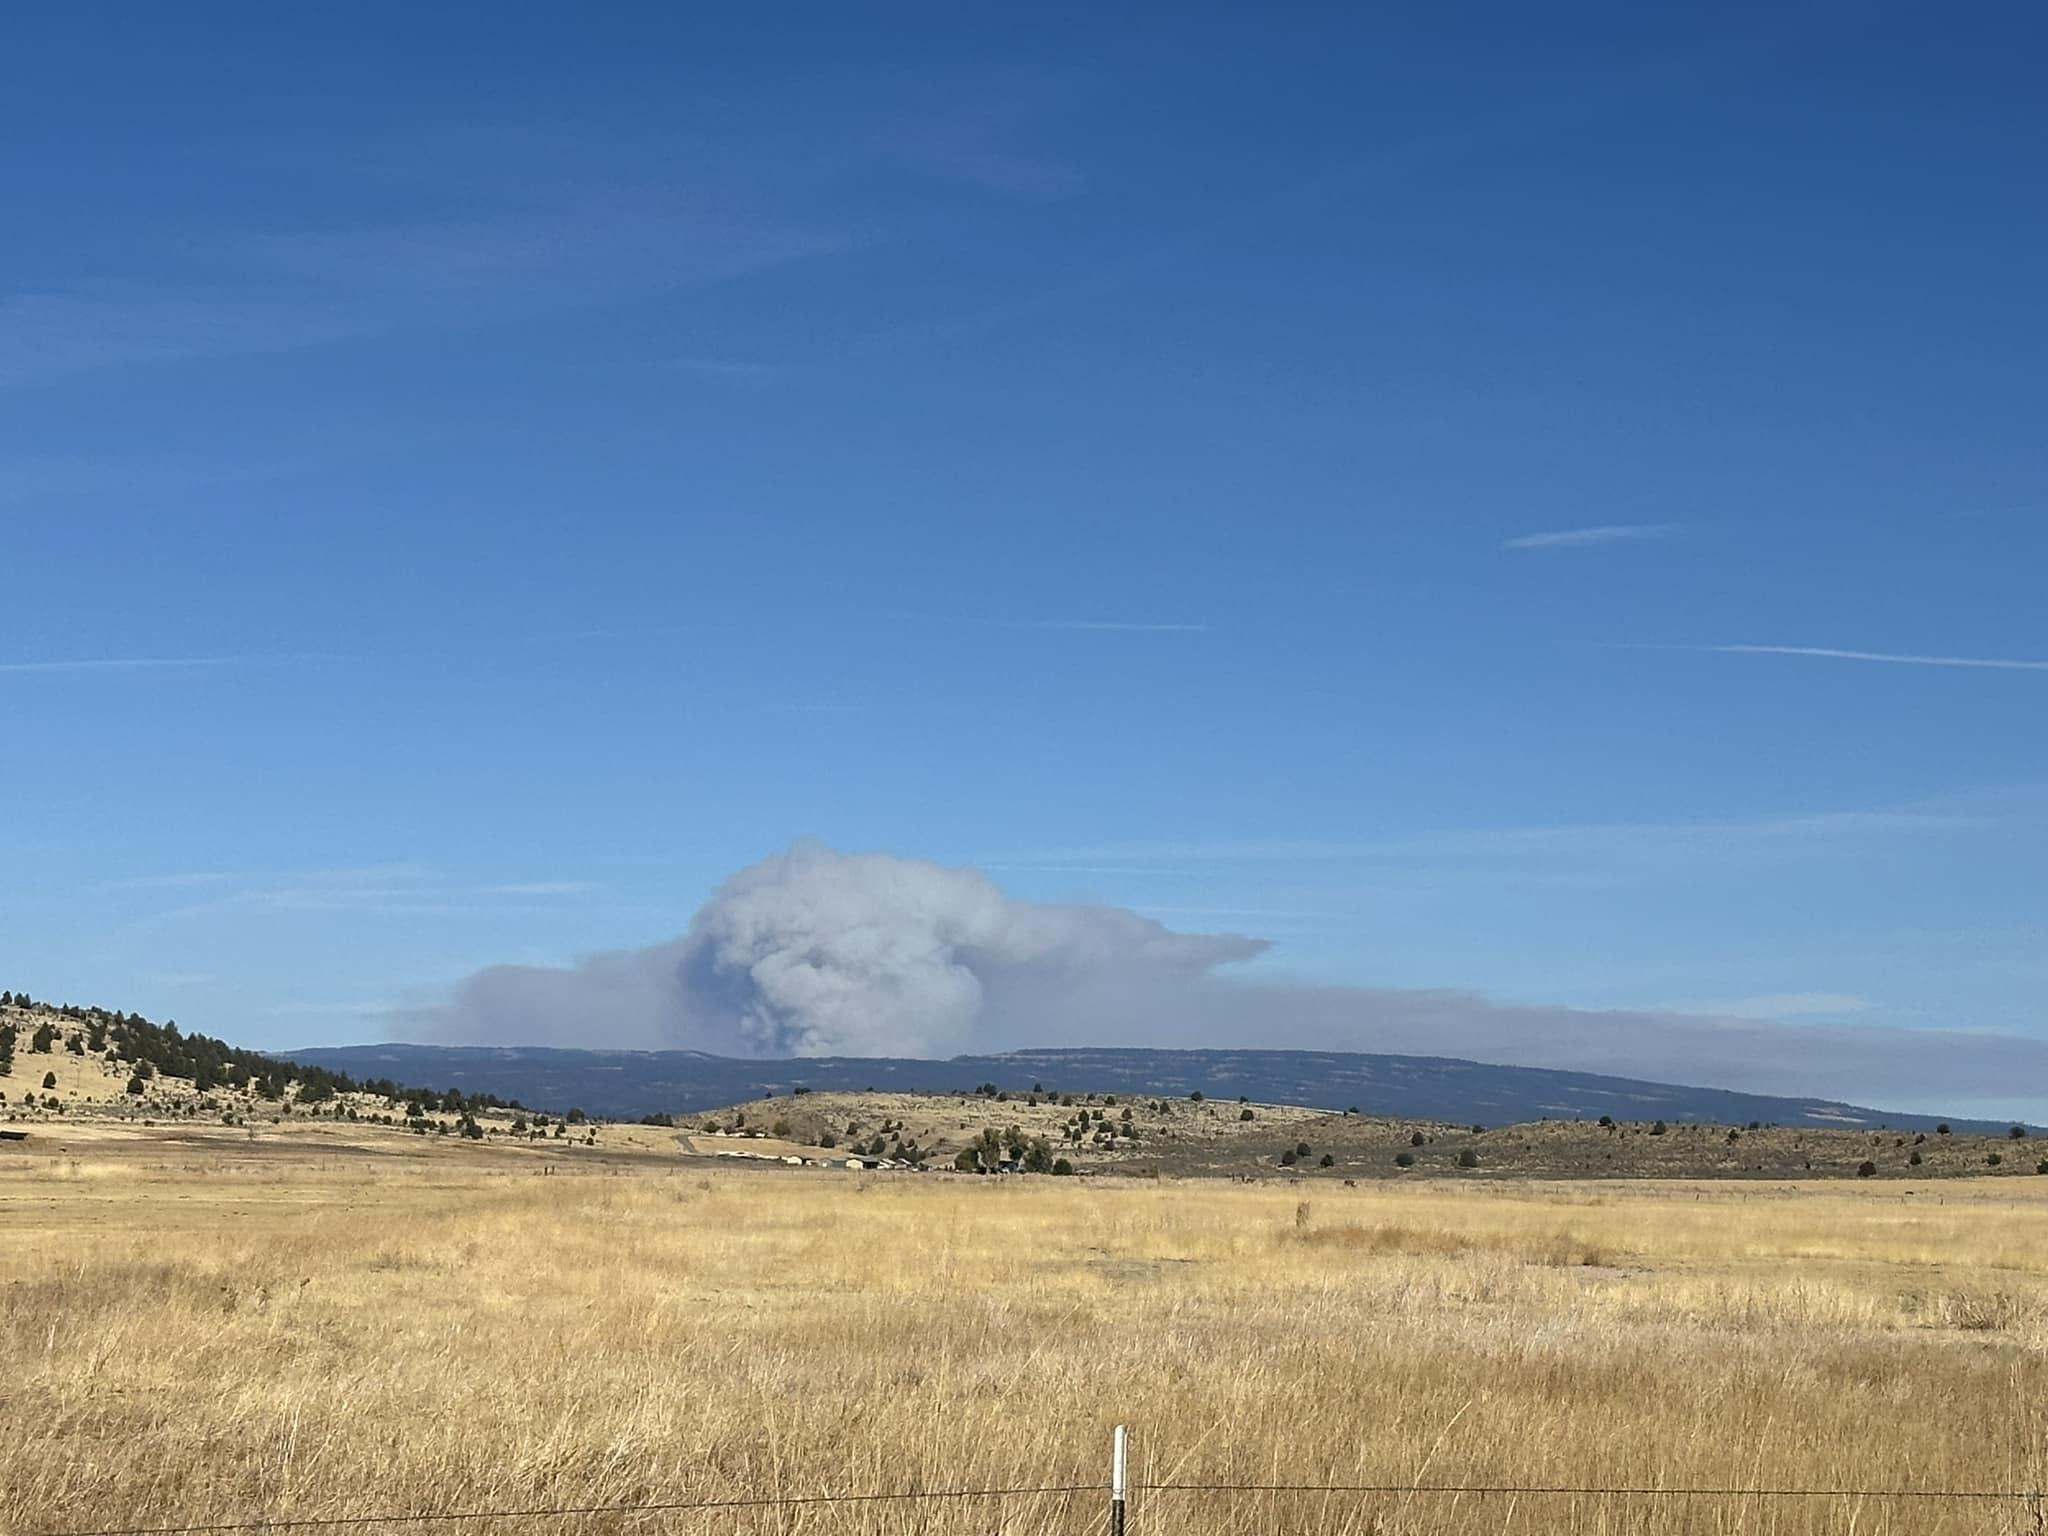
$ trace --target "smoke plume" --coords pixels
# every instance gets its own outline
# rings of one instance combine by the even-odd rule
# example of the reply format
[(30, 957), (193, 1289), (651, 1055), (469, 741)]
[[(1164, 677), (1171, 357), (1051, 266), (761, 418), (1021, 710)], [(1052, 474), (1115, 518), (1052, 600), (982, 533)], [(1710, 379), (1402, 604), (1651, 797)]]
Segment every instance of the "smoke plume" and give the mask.
[(1266, 951), (1266, 941), (1241, 935), (1181, 933), (1124, 908), (1017, 902), (979, 872), (882, 854), (846, 855), (806, 842), (734, 874), (698, 912), (684, 936), (652, 947), (596, 954), (569, 968), (494, 966), (463, 981), (445, 1006), (405, 1022), (445, 1041), (694, 1049), (730, 1056), (940, 1056), (1034, 1046), (1261, 1047), (1392, 1052), (1601, 1072), (1765, 1092), (1882, 1100), (2009, 1096), (2009, 1084), (2048, 1079), (2048, 1042), (2014, 1036), (1503, 1004), (1464, 992), (1299, 985), (1230, 971)]
[(1180, 934), (1126, 909), (1015, 902), (979, 872), (879, 854), (846, 855), (806, 842), (733, 875), (706, 903), (682, 938), (649, 948), (596, 955), (569, 970), (503, 966), (478, 973), (463, 984), (441, 1022), (455, 1037), (501, 1041), (684, 1047), (742, 1056), (891, 1055), (941, 1057), (985, 1046), (1035, 1015), (1108, 990), (1136, 997), (1199, 985), (1220, 965), (1254, 957), (1266, 944), (1244, 936)]

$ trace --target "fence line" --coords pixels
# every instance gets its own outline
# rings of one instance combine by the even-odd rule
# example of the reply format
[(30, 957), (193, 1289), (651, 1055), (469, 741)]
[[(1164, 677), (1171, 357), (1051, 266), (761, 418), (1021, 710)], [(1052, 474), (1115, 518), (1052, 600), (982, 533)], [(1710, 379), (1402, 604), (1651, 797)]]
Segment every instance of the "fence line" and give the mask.
[(1115, 1426), (1108, 1482), (966, 1489), (928, 1489), (885, 1492), (790, 1494), (495, 1509), (213, 1521), (176, 1526), (141, 1526), (30, 1533), (34, 1536), (219, 1536), (223, 1533), (328, 1530), (368, 1526), (589, 1517), (820, 1506), (1047, 1497), (1065, 1499), (1082, 1494), (1109, 1495), (1109, 1527), (1114, 1536), (1123, 1536), (1127, 1494), (1149, 1495), (1312, 1494), (1633, 1499), (1788, 1499), (2013, 1502), (2048, 1505), (2048, 1491), (1915, 1488), (1782, 1488), (1521, 1484), (1241, 1482), (1146, 1481), (1127, 1478), (1125, 1425)]
[(210, 1533), (328, 1529), (394, 1524), (587, 1517), (595, 1516), (937, 1500), (964, 1500), (1051, 1495), (1101, 1494), (1101, 1485), (1092, 1483), (998, 1488), (744, 1496), (727, 1498), (585, 1505), (313, 1517), (264, 1518), (164, 1526), (148, 1526), (36, 1532), (26, 1536), (205, 1536)]
[[(214, 1533), (332, 1529), (368, 1526), (557, 1518), (898, 1502), (1101, 1495), (1105, 1487), (1095, 1483), (946, 1490), (768, 1495), (713, 1499), (238, 1520), (171, 1526), (116, 1527), (37, 1532), (29, 1536), (210, 1536)], [(1318, 1494), (1629, 1498), (1716, 1498), (2048, 1502), (2048, 1490), (1963, 1490), (1900, 1488), (1762, 1488), (1661, 1486), (1483, 1485), (1380, 1483), (1133, 1483), (1127, 1485), (1132, 1494)]]
[(1811, 1498), (1852, 1500), (1903, 1499), (2017, 1501), (2048, 1499), (2048, 1491), (1911, 1489), (1812, 1489), (1657, 1486), (1473, 1485), (1438, 1484), (1190, 1483), (1133, 1484), (1138, 1493), (1327, 1493), (1613, 1497), (1618, 1498)]

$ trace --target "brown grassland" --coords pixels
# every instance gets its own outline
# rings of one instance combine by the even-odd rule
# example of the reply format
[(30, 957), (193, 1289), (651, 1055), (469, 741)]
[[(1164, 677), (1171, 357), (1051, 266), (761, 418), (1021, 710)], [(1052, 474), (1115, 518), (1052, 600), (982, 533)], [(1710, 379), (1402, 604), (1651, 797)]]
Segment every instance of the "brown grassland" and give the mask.
[[(402, 1159), (271, 1140), (261, 1155), (227, 1132), (0, 1150), (0, 1529), (33, 1532), (848, 1492), (1089, 1485), (1085, 1493), (482, 1521), (432, 1531), (893, 1533), (1102, 1531), (1108, 1432), (1128, 1421), (1140, 1482), (2016, 1490), (2042, 1486), (2048, 1412), (2048, 1193), (2023, 1180), (1869, 1184), (1457, 1181), (1287, 1187), (1206, 1180), (1064, 1180), (716, 1167), (663, 1153), (544, 1160), (522, 1150), (427, 1144)], [(1768, 1532), (2013, 1532), (2045, 1529), (2037, 1501), (1140, 1492), (1131, 1503), (1131, 1533)]]

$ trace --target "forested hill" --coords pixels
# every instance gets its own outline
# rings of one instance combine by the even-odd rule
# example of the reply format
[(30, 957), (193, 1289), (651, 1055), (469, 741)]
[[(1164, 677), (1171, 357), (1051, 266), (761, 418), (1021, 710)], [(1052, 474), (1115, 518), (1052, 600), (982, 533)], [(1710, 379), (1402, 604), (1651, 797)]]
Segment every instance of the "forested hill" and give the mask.
[[(823, 1057), (792, 1060), (742, 1060), (686, 1051), (652, 1052), (384, 1044), (294, 1051), (292, 1059), (338, 1071), (411, 1077), (554, 1104), (574, 1104), (612, 1119), (689, 1112), (785, 1093), (794, 1089), (950, 1092), (987, 1083), (1021, 1093), (1040, 1083), (1064, 1089), (1184, 1097), (1192, 1093), (1390, 1116), (1493, 1125), (1547, 1119), (1666, 1119), (1671, 1121), (1853, 1128), (1933, 1129), (1941, 1117), (1890, 1112), (1833, 1101), (1769, 1096), (1584, 1073), (1485, 1064), (1457, 1059), (1356, 1053), (1244, 1050), (1047, 1049), (939, 1060)], [(1946, 1118), (1958, 1128), (2002, 1132), (2005, 1123)]]
[(10, 1073), (17, 1059), (46, 1053), (95, 1058), (120, 1066), (140, 1083), (159, 1078), (187, 1080), (198, 1095), (223, 1090), (245, 1091), (262, 1100), (282, 1101), (288, 1092), (297, 1103), (312, 1105), (345, 1093), (367, 1094), (449, 1111), (518, 1106), (488, 1091), (425, 1089), (403, 1083), (380, 1071), (362, 1078), (336, 1066), (288, 1059), (234, 1046), (208, 1035), (183, 1031), (174, 1021), (154, 1022), (137, 1013), (38, 1001), (25, 992), (0, 991), (0, 1077)]

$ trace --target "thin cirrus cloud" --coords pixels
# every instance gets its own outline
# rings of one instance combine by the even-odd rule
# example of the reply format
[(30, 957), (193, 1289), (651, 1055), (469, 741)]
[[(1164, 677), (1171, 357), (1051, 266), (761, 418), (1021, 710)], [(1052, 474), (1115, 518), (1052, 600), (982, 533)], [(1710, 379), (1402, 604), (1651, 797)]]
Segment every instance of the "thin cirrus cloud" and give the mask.
[(0, 661), (0, 675), (33, 676), (91, 675), (96, 674), (203, 672), (234, 669), (272, 667), (337, 660), (333, 653), (302, 651), (208, 655), (85, 657)]
[(1152, 873), (1163, 867), (1350, 863), (1447, 868), (1467, 865), (1497, 871), (1510, 866), (1580, 861), (1619, 867), (1697, 867), (1703, 862), (1744, 862), (1851, 849), (1875, 840), (1960, 834), (2032, 822), (2041, 814), (2033, 796), (2020, 795), (2015, 802), (1966, 796), (1873, 809), (1847, 809), (1693, 821), (1458, 827), (1354, 838), (1240, 837), (1170, 842), (1111, 843), (1014, 854), (1002, 868), (1074, 871)]
[(1159, 622), (1116, 620), (1042, 619), (1031, 622), (1027, 627), (1040, 630), (1082, 632), (1127, 633), (1177, 633), (1194, 634), (1209, 632), (1207, 623), (1189, 622)]
[(1635, 542), (1667, 537), (1676, 531), (1676, 525), (1667, 523), (1649, 524), (1610, 524), (1534, 532), (1505, 540), (1500, 547), (1505, 550), (1518, 551), (1589, 547), (1629, 542)]
[(222, 238), (199, 250), (205, 280), (104, 282), (57, 291), (0, 293), (0, 388), (23, 387), (101, 369), (279, 352), (388, 333), (485, 323), (712, 283), (844, 249), (848, 239), (831, 232), (672, 209), (649, 197), (570, 198), (539, 213), (506, 213), (465, 222), (397, 223), (282, 236)]
[(1740, 1019), (1789, 1019), (1848, 1015), (1866, 1012), (1872, 1006), (1869, 1000), (1857, 994), (1819, 991), (1800, 991), (1740, 998), (1666, 1005), (1665, 1011), (1687, 1014)]
[(215, 871), (157, 873), (107, 881), (104, 889), (134, 892), (186, 892), (194, 899), (141, 916), (120, 930), (124, 933), (154, 931), (198, 917), (222, 913), (349, 914), (389, 917), (441, 916), (544, 908), (561, 902), (583, 904), (604, 890), (598, 882), (580, 879), (457, 880), (420, 863), (394, 863), (272, 873)]
[(773, 377), (782, 370), (775, 364), (750, 360), (699, 356), (680, 356), (667, 359), (662, 366), (672, 371), (712, 377), (749, 381), (760, 381)]
[(1203, 635), (1211, 632), (1212, 626), (1206, 621), (1144, 617), (1069, 615), (1014, 616), (1010, 617), (902, 609), (868, 612), (864, 617), (921, 625), (999, 631), (1109, 635)]
[(21, 675), (196, 669), (238, 666), (276, 658), (226, 655), (221, 656), (81, 658), (34, 661), (0, 662), (0, 673)]
[(1697, 647), (1707, 652), (1728, 655), (1777, 656), (1920, 667), (2035, 672), (2048, 672), (2048, 660), (1879, 652), (1845, 648), (1743, 643), (1731, 643)]

